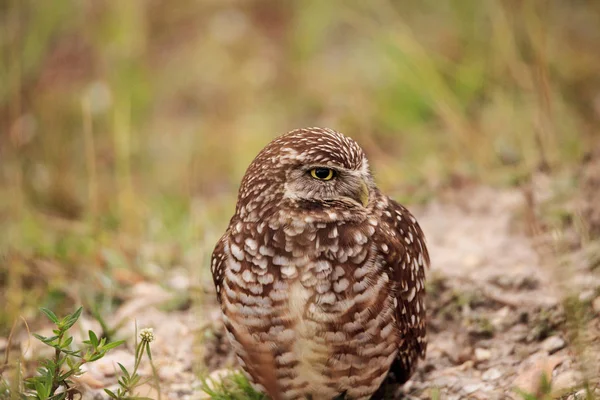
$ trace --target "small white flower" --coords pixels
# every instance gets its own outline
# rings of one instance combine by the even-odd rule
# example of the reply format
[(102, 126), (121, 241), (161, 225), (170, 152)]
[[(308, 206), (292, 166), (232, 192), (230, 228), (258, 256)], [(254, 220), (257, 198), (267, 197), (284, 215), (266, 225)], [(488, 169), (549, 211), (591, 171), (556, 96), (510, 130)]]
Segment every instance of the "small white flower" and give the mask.
[(153, 341), (154, 339), (154, 337), (153, 328), (145, 328), (140, 331), (139, 335), (142, 342), (146, 342), (149, 343)]

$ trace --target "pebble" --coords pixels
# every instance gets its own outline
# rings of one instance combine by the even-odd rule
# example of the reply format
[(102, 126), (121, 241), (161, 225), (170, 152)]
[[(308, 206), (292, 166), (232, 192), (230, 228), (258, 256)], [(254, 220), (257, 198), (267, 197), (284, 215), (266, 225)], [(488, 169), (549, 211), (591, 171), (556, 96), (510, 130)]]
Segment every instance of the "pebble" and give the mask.
[(462, 389), (465, 394), (471, 394), (481, 389), (483, 385), (480, 383), (475, 383), (471, 384), (468, 384), (462, 387), (464, 388)]
[(170, 392), (175, 392), (179, 398), (193, 393), (193, 389), (189, 383), (185, 382), (186, 383), (178, 383), (172, 384), (169, 388)]
[[(584, 400), (588, 399), (588, 390), (584, 389), (581, 389), (574, 394), (568, 397), (568, 400)], [(600, 389), (597, 388), (597, 389), (591, 391), (592, 399), (594, 395), (599, 397), (600, 393)]]
[(483, 261), (481, 257), (475, 254), (470, 254), (465, 257), (464, 261), (464, 265), (468, 268), (473, 268), (479, 266), (482, 262)]
[(89, 371), (93, 376), (104, 377), (113, 377), (122, 373), (118, 365), (120, 362), (129, 372), (133, 371), (135, 359), (129, 351), (117, 348), (108, 353), (107, 355), (93, 363), (88, 364)]
[(443, 354), (447, 356), (450, 361), (454, 364), (461, 364), (464, 360), (470, 357), (462, 357), (461, 354), (465, 351), (465, 347), (459, 346), (453, 338), (443, 338), (442, 340), (438, 340), (436, 344), (437, 349)]
[(546, 339), (542, 342), (541, 347), (550, 354), (552, 354), (562, 349), (566, 346), (566, 342), (561, 338), (558, 336), (551, 336)]
[(490, 359), (491, 359), (492, 352), (488, 349), (481, 348), (477, 348), (474, 350), (475, 358), (478, 361), (486, 361)]
[(580, 303), (581, 302), (588, 302), (592, 300), (594, 298), (595, 294), (595, 290), (593, 290), (589, 289), (589, 290), (582, 291), (579, 296)]
[(499, 369), (495, 368), (491, 368), (487, 370), (482, 374), (482, 379), (485, 381), (491, 381), (495, 380), (499, 378), (503, 375), (502, 373)]
[(173, 363), (173, 364), (161, 366), (158, 371), (158, 374), (162, 381), (175, 382), (183, 375), (183, 363)]
[(581, 374), (577, 371), (572, 370), (568, 370), (563, 372), (556, 376), (553, 380), (552, 388), (553, 392), (559, 394), (569, 390), (575, 387), (579, 386), (582, 380)]
[(499, 331), (503, 331), (511, 325), (512, 325), (514, 314), (508, 306), (506, 306), (494, 313), (494, 314), (490, 321), (494, 328)]
[(182, 292), (189, 290), (190, 284), (190, 280), (187, 273), (182, 269), (176, 272), (168, 281), (168, 285), (173, 289)]
[(520, 365), (519, 370), (515, 379), (513, 382), (513, 387), (519, 388), (521, 390), (532, 393), (538, 389), (542, 381), (544, 374), (547, 379), (551, 377), (555, 367), (561, 364), (565, 359), (557, 356), (549, 356), (544, 352), (540, 352), (532, 355)]
[(133, 397), (135, 398), (158, 399), (158, 392), (151, 381), (149, 381), (136, 386), (135, 392), (140, 396), (138, 397)]

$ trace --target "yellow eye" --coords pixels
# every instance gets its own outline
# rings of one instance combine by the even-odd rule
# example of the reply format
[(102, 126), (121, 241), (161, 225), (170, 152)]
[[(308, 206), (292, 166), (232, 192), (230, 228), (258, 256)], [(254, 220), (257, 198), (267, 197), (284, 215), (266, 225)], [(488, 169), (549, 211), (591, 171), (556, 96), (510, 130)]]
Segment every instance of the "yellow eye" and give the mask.
[(313, 178), (325, 181), (331, 180), (335, 175), (335, 174), (334, 170), (327, 168), (313, 168), (310, 172), (310, 173)]

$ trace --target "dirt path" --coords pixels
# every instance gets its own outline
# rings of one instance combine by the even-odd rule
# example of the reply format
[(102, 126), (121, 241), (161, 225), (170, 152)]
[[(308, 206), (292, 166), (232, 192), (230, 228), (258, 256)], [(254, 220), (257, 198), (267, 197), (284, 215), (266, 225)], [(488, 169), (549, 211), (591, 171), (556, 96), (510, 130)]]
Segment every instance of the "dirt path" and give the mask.
[[(427, 358), (417, 375), (404, 389), (404, 393), (422, 398), (429, 398), (436, 392), (444, 399), (474, 398), (485, 399), (501, 399), (515, 397), (513, 387), (517, 385), (531, 392), (536, 392), (541, 372), (553, 376), (553, 394), (574, 393), (570, 388), (581, 384), (584, 377), (575, 364), (577, 353), (571, 345), (562, 303), (564, 296), (574, 294), (594, 297), (597, 293), (589, 289), (599, 287), (598, 278), (588, 274), (585, 279), (577, 279), (577, 271), (565, 266), (562, 270), (551, 260), (542, 261), (543, 250), (535, 251), (532, 238), (525, 235), (523, 219), (526, 210), (523, 193), (516, 191), (501, 191), (485, 188), (475, 188), (452, 194), (447, 201), (432, 203), (417, 214), (427, 235), (432, 257), (432, 268), (430, 272), (430, 339)], [(591, 376), (598, 376), (598, 352), (593, 364), (586, 365)], [(577, 281), (586, 283), (589, 288), (573, 287)], [(598, 329), (597, 317), (590, 327)]]
[[(556, 397), (573, 399), (584, 378), (600, 376), (599, 348), (600, 280), (587, 266), (559, 267), (553, 262), (543, 262), (530, 237), (525, 234), (523, 219), (524, 197), (519, 191), (499, 190), (477, 187), (450, 193), (415, 212), (427, 235), (432, 261), (429, 277), (428, 303), (430, 318), (428, 355), (415, 376), (399, 391), (405, 398), (478, 399), (518, 398), (512, 388), (517, 385), (532, 392), (536, 392), (541, 372), (553, 376), (552, 390)], [(188, 290), (189, 284), (185, 271), (178, 271), (167, 283), (168, 288), (142, 283), (133, 288), (130, 299), (120, 309), (114, 319), (135, 318), (139, 327), (154, 327), (156, 340), (152, 347), (162, 384), (162, 399), (204, 399), (197, 376), (202, 368), (219, 369), (231, 360), (226, 340), (221, 337), (217, 322), (219, 313), (209, 292), (203, 310), (161, 311), (164, 303), (170, 301), (177, 292)], [(116, 360), (128, 367), (134, 361), (129, 350), (118, 350), (89, 368), (89, 374), (84, 375), (86, 385), (98, 388), (88, 392), (89, 398), (102, 393), (100, 388), (114, 380)], [(576, 306), (564, 312), (563, 298), (574, 294)], [(148, 397), (157, 398), (157, 394), (148, 386)], [(585, 351), (577, 347), (576, 343), (585, 343)], [(204, 339), (199, 345), (198, 335)], [(573, 327), (573, 321), (582, 325)], [(144, 372), (150, 374), (149, 366)]]

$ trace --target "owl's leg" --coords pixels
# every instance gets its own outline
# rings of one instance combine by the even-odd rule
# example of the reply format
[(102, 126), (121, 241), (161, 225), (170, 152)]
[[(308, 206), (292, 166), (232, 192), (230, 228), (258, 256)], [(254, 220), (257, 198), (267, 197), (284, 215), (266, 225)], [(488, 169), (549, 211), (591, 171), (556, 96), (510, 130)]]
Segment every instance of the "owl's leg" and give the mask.
[(347, 400), (346, 397), (346, 391), (344, 391), (344, 392), (333, 398), (332, 400)]
[(371, 398), (371, 400), (383, 400), (394, 399), (396, 390), (409, 379), (412, 375), (414, 368), (405, 364), (400, 357), (397, 357), (393, 363), (388, 374), (378, 389)]
[(394, 388), (398, 386), (394, 384), (389, 384), (386, 379), (381, 385), (376, 392), (372, 395), (371, 400), (389, 400), (394, 399)]

